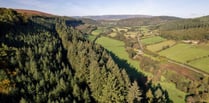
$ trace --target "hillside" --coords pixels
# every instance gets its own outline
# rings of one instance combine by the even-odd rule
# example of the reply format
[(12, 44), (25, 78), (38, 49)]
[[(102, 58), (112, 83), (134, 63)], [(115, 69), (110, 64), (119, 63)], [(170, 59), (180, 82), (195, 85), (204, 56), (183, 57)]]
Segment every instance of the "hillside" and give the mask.
[(147, 16), (143, 17), (145, 16), (137, 17), (138, 16), (131, 18), (126, 18), (114, 20), (114, 19), (97, 20), (98, 24), (98, 26), (118, 26), (123, 27), (121, 26), (126, 27), (141, 26), (156, 25), (162, 24), (168, 22), (172, 21), (181, 20), (181, 18), (169, 16)]
[(203, 16), (205, 17), (201, 17), (192, 19), (186, 19), (178, 20), (171, 22), (166, 23), (161, 25), (160, 27), (160, 31), (161, 35), (162, 36), (169, 39), (180, 40), (198, 40), (202, 41), (209, 40), (209, 31), (208, 33), (209, 27), (209, 16)]
[(137, 72), (140, 78), (132, 76), (127, 72), (129, 68), (120, 67), (113, 59), (109, 52), (100, 45), (91, 42), (85, 39), (85, 37), (83, 33), (76, 29), (76, 26), (83, 25), (83, 23), (72, 18), (64, 17), (52, 17), (34, 16), (30, 18), (26, 18), (15, 11), (11, 9), (0, 9), (1, 16), (0, 17), (0, 27), (5, 29), (0, 29), (0, 74), (0, 99), (1, 103), (14, 103), (21, 102), (19, 103), (32, 102), (42, 103), (49, 102), (55, 102), (94, 103), (114, 102), (121, 103), (130, 102), (128, 103), (137, 102), (146, 102), (150, 101), (155, 102), (171, 102), (167, 93), (160, 85), (155, 86), (146, 80), (144, 75)]
[(87, 18), (95, 20), (118, 20), (132, 18), (149, 18), (153, 16), (145, 15), (102, 15), (100, 16), (76, 16), (76, 18)]
[(17, 11), (19, 13), (29, 16), (44, 16), (48, 17), (57, 16), (52, 14), (47, 13), (34, 10), (29, 10), (19, 9), (15, 9), (15, 11)]
[(181, 18), (166, 16), (153, 16), (155, 17), (145, 18), (134, 18), (124, 19), (117, 21), (117, 24), (115, 25), (122, 26), (141, 26), (150, 25), (154, 25), (158, 24), (156, 25), (170, 21), (178, 20)]

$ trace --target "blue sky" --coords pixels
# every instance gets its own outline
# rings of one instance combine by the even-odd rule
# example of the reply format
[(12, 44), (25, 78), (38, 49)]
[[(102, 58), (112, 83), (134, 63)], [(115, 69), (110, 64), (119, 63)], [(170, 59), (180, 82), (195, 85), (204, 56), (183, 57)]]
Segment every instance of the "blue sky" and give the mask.
[(96, 15), (117, 14), (137, 14), (152, 15), (156, 16), (165, 15), (184, 17), (188, 18), (189, 17), (197, 17), (205, 15), (209, 15), (209, 0), (0, 0), (0, 7), (15, 8), (28, 9), (33, 10), (37, 10), (46, 12), (59, 15), (72, 16)]

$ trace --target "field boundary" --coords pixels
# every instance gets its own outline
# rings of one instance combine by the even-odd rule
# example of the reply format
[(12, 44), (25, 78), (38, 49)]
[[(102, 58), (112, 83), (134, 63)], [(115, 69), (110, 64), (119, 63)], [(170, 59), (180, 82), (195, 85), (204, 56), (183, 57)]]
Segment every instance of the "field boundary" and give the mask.
[(176, 61), (168, 58), (165, 59), (168, 59), (168, 62), (176, 64), (184, 67), (193, 71), (204, 75), (205, 76), (209, 76), (209, 73), (206, 72), (197, 68), (190, 65), (179, 62)]

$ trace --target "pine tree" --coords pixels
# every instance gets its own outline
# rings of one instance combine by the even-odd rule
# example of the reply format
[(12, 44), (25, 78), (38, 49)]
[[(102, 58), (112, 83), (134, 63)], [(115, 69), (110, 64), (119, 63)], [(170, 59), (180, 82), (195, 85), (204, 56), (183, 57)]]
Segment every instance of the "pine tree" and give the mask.
[(27, 100), (26, 100), (23, 98), (21, 98), (20, 103), (28, 103)]
[(142, 93), (141, 92), (139, 89), (139, 87), (136, 81), (134, 81), (130, 87), (128, 92), (127, 99), (128, 103), (136, 103), (141, 102), (139, 101), (143, 98), (140, 97)]
[(85, 102), (86, 103), (90, 103), (91, 102), (89, 90), (86, 88), (83, 94), (83, 98)]
[(148, 103), (152, 103), (153, 101), (153, 97), (154, 97), (152, 93), (151, 89), (148, 89), (147, 93), (146, 91), (146, 95)]

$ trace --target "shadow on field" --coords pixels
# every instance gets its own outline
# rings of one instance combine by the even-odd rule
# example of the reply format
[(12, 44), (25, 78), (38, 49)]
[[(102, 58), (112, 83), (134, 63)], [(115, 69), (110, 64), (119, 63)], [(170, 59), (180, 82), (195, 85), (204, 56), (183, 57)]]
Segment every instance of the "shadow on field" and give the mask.
[(125, 69), (128, 75), (132, 82), (135, 80), (139, 83), (140, 87), (143, 87), (144, 88), (147, 81), (147, 77), (142, 73), (136, 70), (136, 68), (135, 68), (128, 63), (127, 60), (121, 59), (112, 52), (110, 51), (108, 51), (108, 52), (116, 63), (116, 65), (117, 63), (119, 67)]
[[(107, 50), (108, 52), (116, 63), (117, 63), (119, 67), (125, 69), (128, 75), (132, 82), (135, 80), (139, 83), (138, 84), (140, 87), (142, 91), (142, 97), (143, 97), (145, 98), (141, 101), (143, 102), (147, 102), (148, 100), (147, 101), (146, 97), (147, 99), (146, 94), (149, 88), (151, 88), (151, 90), (154, 94), (157, 90), (158, 89), (160, 89), (163, 93), (167, 101), (165, 102), (168, 103), (173, 103), (172, 99), (171, 101), (170, 99), (167, 91), (162, 89), (161, 85), (159, 83), (157, 86), (153, 86), (152, 84), (153, 83), (149, 81), (149, 83), (147, 77), (141, 72), (137, 71), (136, 68), (135, 68), (128, 63), (127, 60), (121, 59), (112, 52)], [(155, 97), (153, 100), (154, 102), (158, 100)]]

